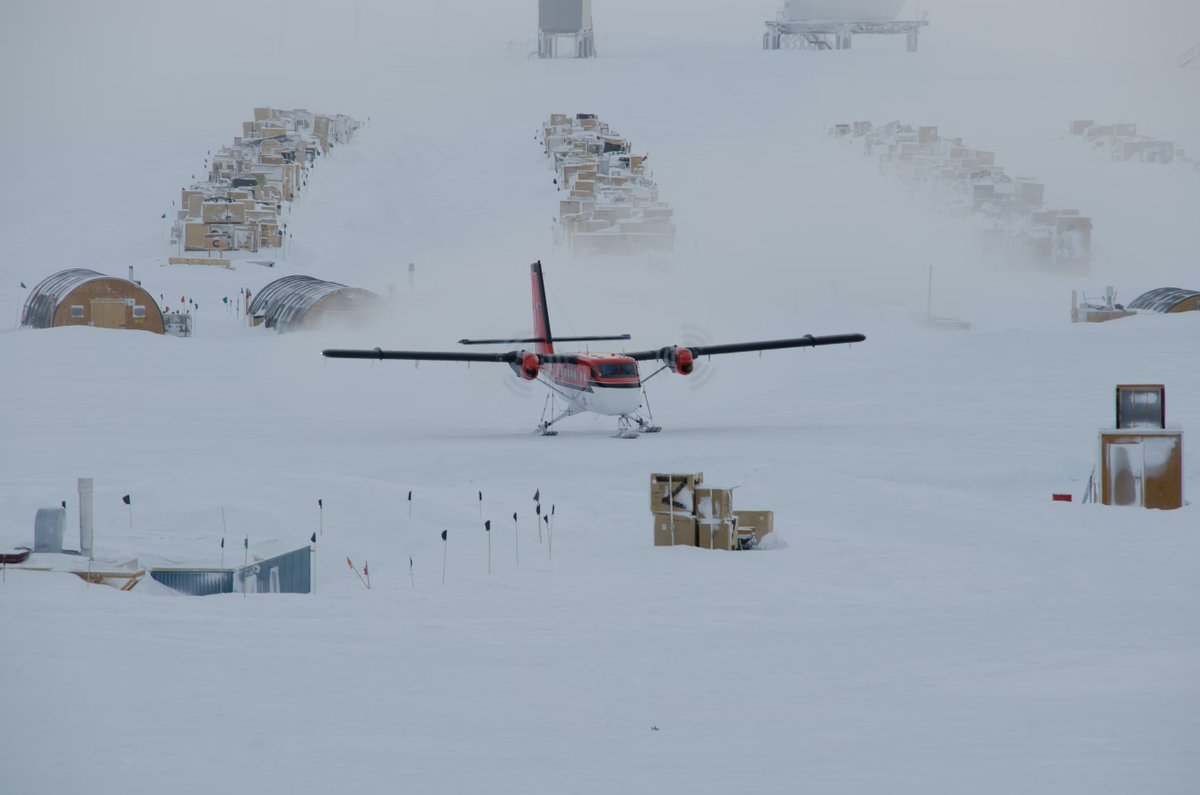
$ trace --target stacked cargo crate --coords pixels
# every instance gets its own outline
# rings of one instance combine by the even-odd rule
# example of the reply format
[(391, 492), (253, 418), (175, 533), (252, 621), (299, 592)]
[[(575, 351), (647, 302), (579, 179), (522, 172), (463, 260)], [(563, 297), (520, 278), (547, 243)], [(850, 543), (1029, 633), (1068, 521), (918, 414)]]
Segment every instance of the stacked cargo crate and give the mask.
[(632, 154), (632, 145), (593, 114), (580, 113), (573, 118), (565, 114), (554, 114), (543, 124), (542, 139), (544, 149), (556, 172), (556, 183), (566, 196), (560, 200), (558, 228), (573, 252), (630, 254), (648, 250), (673, 248), (675, 230), (672, 208), (659, 200), (657, 184), (646, 175), (645, 155)]
[(881, 172), (895, 175), (927, 198), (932, 205), (954, 216), (982, 215), (991, 222), (984, 234), (985, 251), (997, 258), (1022, 258), (1059, 267), (1087, 266), (1091, 252), (1092, 220), (1075, 210), (1051, 210), (1044, 207), (1045, 186), (1039, 179), (1009, 176), (997, 163), (994, 152), (967, 148), (962, 139), (943, 136), (935, 125), (914, 127), (895, 121), (879, 127), (866, 120), (836, 125), (829, 131), (832, 137), (863, 141), (865, 155), (878, 157)]
[(651, 475), (650, 487), (651, 509), (654, 519), (654, 545), (659, 546), (687, 545), (706, 549), (737, 550), (753, 549), (767, 535), (773, 531), (773, 511), (733, 511), (733, 489), (703, 487), (703, 473), (656, 473)]
[[(172, 228), (171, 243), (186, 251), (222, 252), (282, 247), (285, 231), (279, 217), (283, 203), (293, 201), (305, 183), (308, 169), (319, 155), (326, 153), (336, 145), (349, 141), (360, 124), (349, 116), (317, 114), (301, 109), (287, 111), (270, 108), (255, 108), (253, 121), (243, 123), (242, 136), (216, 151), (207, 165), (207, 179), (183, 189)], [(173, 259), (180, 264), (191, 264), (191, 260), (182, 257)]]

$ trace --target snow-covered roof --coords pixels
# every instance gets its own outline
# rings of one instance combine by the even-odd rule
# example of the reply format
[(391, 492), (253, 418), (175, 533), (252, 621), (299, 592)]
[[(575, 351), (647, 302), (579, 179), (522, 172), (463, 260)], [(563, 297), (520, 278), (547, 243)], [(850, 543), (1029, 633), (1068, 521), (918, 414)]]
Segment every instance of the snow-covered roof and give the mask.
[(1143, 310), (1164, 313), (1169, 312), (1183, 301), (1200, 296), (1200, 292), (1179, 288), (1166, 287), (1154, 289), (1142, 294), (1128, 305), (1129, 309)]

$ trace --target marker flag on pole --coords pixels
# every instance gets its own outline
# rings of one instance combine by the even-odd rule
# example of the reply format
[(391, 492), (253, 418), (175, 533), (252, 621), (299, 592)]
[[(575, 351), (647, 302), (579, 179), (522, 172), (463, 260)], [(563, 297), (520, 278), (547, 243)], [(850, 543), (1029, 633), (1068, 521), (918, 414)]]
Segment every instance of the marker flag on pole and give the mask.
[(518, 516), (516, 512), (514, 512), (512, 517), (514, 522), (515, 522), (518, 520)]
[(542, 515), (541, 508), (540, 504), (539, 504), (535, 506), (535, 510), (536, 514), (540, 517)]
[(364, 576), (368, 577), (369, 579), (369, 564), (368, 562), (364, 562), (364, 567), (363, 572)]
[(20, 283), (20, 287), (23, 289), (27, 289), (26, 285), (23, 281), (21, 282)]
[(61, 502), (61, 506), (64, 510), (67, 508), (66, 501), (64, 500), (62, 501)]
[(225, 541), (223, 537), (222, 537), (220, 541), (220, 548), (224, 550), (225, 545)]
[(407, 501), (410, 502), (412, 501), (412, 492), (413, 491), (409, 490), (407, 496)]
[(540, 501), (540, 489), (535, 491), (535, 494), (533, 498), (535, 502)]
[(316, 545), (317, 541), (316, 533), (314, 532), (311, 537), (310, 542)]
[(484, 524), (485, 526), (485, 532), (490, 532), (490, 520), (486, 520)]
[(131, 494), (127, 494), (122, 497), (122, 502), (127, 505), (131, 505)]
[(318, 506), (319, 508), (323, 508), (323, 500), (319, 498), (318, 501)]
[(443, 530), (441, 534), (441, 539), (446, 542), (448, 532), (447, 530)]
[(247, 549), (248, 551), (248, 538), (247, 536), (244, 540), (244, 549)]

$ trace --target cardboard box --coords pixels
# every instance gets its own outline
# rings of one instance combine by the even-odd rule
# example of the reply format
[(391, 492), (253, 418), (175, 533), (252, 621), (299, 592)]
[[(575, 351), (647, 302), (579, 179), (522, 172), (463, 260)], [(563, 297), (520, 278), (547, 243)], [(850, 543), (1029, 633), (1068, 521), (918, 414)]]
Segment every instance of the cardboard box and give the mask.
[(662, 483), (651, 484), (651, 513), (660, 513), (683, 512), (693, 515), (694, 498), (692, 490), (687, 488), (686, 482), (677, 481), (672, 484)]
[(210, 224), (220, 224), (224, 223), (241, 224), (245, 222), (245, 207), (243, 203), (221, 202), (207, 202), (202, 205), (202, 222)]
[(738, 524), (736, 518), (714, 522), (708, 522), (702, 521), (697, 523), (697, 546), (704, 549), (717, 549), (727, 551), (732, 551), (738, 549), (737, 542)]
[(697, 488), (694, 493), (695, 497), (695, 514), (699, 520), (725, 520), (734, 518), (732, 509), (733, 497), (732, 489), (708, 488)]
[(695, 488), (703, 482), (703, 473), (655, 473), (650, 475), (651, 499), (651, 513), (666, 513), (683, 510), (690, 515), (693, 510), (693, 493)]
[(748, 530), (752, 531), (756, 541), (761, 542), (764, 537), (773, 532), (774, 518), (774, 511), (735, 511), (734, 514), (739, 532)]
[(654, 546), (671, 546), (676, 545), (697, 546), (697, 524), (694, 518), (687, 514), (676, 513), (672, 514), (659, 513), (654, 515)]

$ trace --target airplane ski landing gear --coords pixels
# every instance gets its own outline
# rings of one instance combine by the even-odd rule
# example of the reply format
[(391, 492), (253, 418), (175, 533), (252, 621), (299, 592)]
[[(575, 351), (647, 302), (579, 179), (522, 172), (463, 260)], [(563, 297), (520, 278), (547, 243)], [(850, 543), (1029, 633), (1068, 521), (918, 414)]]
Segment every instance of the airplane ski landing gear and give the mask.
[(546, 402), (544, 405), (542, 418), (536, 429), (537, 434), (543, 436), (554, 436), (558, 435), (557, 430), (553, 430), (552, 426), (560, 420), (575, 413), (569, 405), (567, 409), (547, 421), (546, 418), (548, 411), (553, 411), (555, 407), (552, 394), (547, 396)]
[(643, 402), (647, 411), (648, 419), (637, 416), (636, 421), (639, 431), (643, 433), (656, 433), (662, 430), (661, 426), (654, 424), (652, 411), (646, 390), (643, 387), (642, 392)]
[(656, 433), (661, 431), (663, 427), (652, 424), (652, 421), (648, 421), (638, 416), (636, 420), (638, 431), (642, 433)]
[(639, 418), (623, 415), (618, 418), (618, 430), (613, 438), (630, 439), (636, 439), (639, 435)]

